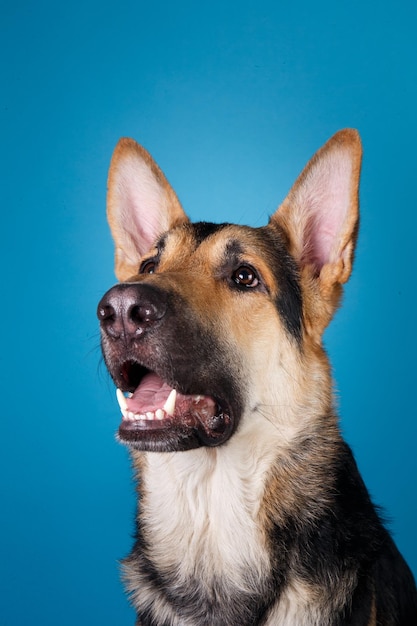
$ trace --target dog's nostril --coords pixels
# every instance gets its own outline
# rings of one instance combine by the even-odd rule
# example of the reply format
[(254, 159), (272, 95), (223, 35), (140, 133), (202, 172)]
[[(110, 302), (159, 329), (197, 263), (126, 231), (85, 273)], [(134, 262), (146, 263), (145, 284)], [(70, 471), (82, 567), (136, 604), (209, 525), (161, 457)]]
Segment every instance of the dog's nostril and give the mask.
[(132, 322), (140, 324), (140, 323), (147, 322), (155, 321), (159, 318), (156, 309), (151, 305), (133, 305), (130, 309), (129, 313), (129, 317)]
[(105, 321), (114, 320), (116, 316), (115, 310), (114, 310), (113, 306), (109, 305), (102, 305), (100, 304), (97, 311), (98, 317), (101, 321)]

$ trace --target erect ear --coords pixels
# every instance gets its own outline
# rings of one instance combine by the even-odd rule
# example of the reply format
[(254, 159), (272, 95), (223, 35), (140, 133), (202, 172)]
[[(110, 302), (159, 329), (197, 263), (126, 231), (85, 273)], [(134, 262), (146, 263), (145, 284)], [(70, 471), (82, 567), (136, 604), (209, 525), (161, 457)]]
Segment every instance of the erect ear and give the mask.
[(188, 221), (175, 193), (158, 166), (146, 150), (130, 138), (121, 138), (118, 143), (113, 154), (109, 171), (107, 199), (107, 216), (115, 244), (115, 272), (118, 279), (124, 281), (138, 272), (140, 258), (150, 249), (161, 234), (175, 226)]
[(270, 225), (279, 224), (287, 235), (291, 252), (299, 265), (303, 286), (307, 294), (305, 314), (312, 324), (321, 325), (320, 333), (329, 321), (339, 301), (342, 289), (341, 285), (347, 281), (351, 272), (358, 227), (358, 196), (362, 149), (358, 132), (349, 128), (338, 132), (315, 154), (298, 178), (287, 197), (277, 212), (271, 218)]

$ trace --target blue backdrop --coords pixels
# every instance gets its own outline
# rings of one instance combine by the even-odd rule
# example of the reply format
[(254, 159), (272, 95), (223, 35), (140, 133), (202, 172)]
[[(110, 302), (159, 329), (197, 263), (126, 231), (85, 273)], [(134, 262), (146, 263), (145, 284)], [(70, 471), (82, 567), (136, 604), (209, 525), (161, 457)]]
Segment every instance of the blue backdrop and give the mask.
[(415, 273), (417, 97), (416, 3), (366, 0), (306, 2), (254, 1), (166, 2), (75, 0), (71, 3), (2, 1), (0, 11), (0, 56), (2, 316), (1, 363), (2, 404), (0, 466), (1, 493), (0, 622), (2, 626), (98, 624), (102, 626), (133, 624), (133, 616), (121, 589), (117, 560), (128, 552), (133, 528), (134, 492), (127, 452), (113, 440), (119, 417), (112, 383), (101, 365), (95, 309), (98, 298), (113, 282), (113, 249), (105, 218), (106, 169), (117, 138), (129, 134), (148, 148), (164, 170), (191, 217), (219, 221), (226, 219), (260, 226), (281, 201), (308, 158), (335, 131), (348, 125), (360, 129), (365, 151), (361, 192), (362, 224), (355, 270), (345, 294), (345, 303), (325, 336), (337, 383), (342, 424), (374, 499), (385, 507), (396, 541), (417, 574), (416, 417), (416, 292)]

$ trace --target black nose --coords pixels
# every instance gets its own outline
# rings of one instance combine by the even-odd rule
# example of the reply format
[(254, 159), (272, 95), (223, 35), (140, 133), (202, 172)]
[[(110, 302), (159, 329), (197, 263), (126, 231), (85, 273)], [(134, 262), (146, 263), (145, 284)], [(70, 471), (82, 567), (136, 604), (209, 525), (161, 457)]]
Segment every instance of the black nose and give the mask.
[(114, 286), (104, 295), (98, 305), (97, 314), (102, 328), (111, 338), (127, 340), (136, 338), (141, 335), (162, 320), (167, 310), (167, 294), (160, 290), (150, 285), (138, 283), (122, 283)]

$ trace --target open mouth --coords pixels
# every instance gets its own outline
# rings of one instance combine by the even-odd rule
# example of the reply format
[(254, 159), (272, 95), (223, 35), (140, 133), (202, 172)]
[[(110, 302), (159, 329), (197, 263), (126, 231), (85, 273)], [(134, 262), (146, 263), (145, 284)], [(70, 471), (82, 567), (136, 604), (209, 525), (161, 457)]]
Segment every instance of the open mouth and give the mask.
[(161, 376), (134, 361), (125, 361), (119, 371), (117, 397), (122, 415), (122, 421), (117, 435), (122, 442), (143, 450), (172, 450), (187, 449), (203, 445), (214, 446), (224, 442), (231, 434), (233, 427), (231, 412), (226, 403), (210, 395), (198, 393), (184, 393), (164, 380)]

